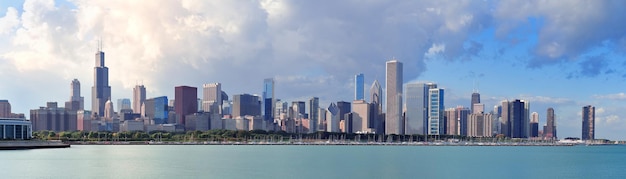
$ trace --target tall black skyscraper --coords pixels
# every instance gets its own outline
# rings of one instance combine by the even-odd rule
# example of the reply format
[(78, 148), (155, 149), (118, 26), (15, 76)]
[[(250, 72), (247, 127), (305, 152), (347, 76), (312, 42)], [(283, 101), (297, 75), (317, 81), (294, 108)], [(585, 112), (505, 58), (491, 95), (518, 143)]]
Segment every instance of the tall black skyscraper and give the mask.
[(109, 86), (108, 71), (108, 67), (105, 66), (105, 55), (103, 51), (99, 48), (95, 55), (94, 79), (94, 85), (92, 88), (92, 112), (97, 114), (99, 116), (104, 116), (105, 107), (105, 103), (111, 98), (111, 87)]
[(503, 101), (502, 104), (502, 116), (501, 114), (502, 122), (501, 133), (507, 137), (516, 138), (527, 138), (529, 135), (529, 121), (525, 119), (528, 118), (527, 113), (526, 102), (522, 100), (517, 99), (513, 101)]
[(582, 140), (594, 140), (595, 138), (595, 107), (590, 105), (583, 107), (582, 116)]
[(470, 105), (471, 111), (471, 113), (474, 113), (474, 104), (479, 104), (480, 102), (480, 94), (478, 92), (474, 92), (473, 94), (472, 92), (471, 103), (471, 107)]

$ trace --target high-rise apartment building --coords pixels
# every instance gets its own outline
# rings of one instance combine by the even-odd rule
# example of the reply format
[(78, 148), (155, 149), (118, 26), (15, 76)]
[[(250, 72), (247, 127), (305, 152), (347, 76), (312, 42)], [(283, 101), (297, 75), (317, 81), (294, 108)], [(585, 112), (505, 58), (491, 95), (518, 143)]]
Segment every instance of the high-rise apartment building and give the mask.
[(176, 87), (175, 88), (175, 102), (174, 106), (177, 122), (179, 124), (184, 126), (185, 124), (185, 116), (191, 114), (196, 113), (197, 111), (198, 106), (197, 101), (197, 89), (196, 87), (184, 86), (178, 86)]
[(447, 121), (446, 125), (446, 134), (449, 135), (459, 135), (458, 124), (458, 119), (456, 111), (456, 108), (450, 108), (446, 109), (444, 117)]
[(63, 108), (59, 108), (56, 102), (48, 102), (45, 107), (41, 107), (38, 109), (34, 109), (30, 110), (30, 120), (32, 123), (32, 131), (50, 130), (55, 132), (66, 131), (72, 131), (77, 130), (77, 115), (76, 111), (70, 111)]
[(471, 111), (469, 108), (462, 106), (457, 106), (456, 111), (456, 117), (457, 117), (456, 121), (458, 121), (458, 134), (462, 136), (467, 136), (469, 135), (468, 130), (469, 122), (468, 118), (471, 113)]
[(360, 74), (355, 75), (355, 100), (365, 100), (364, 95), (364, 74), (360, 73)]
[(386, 62), (386, 102), (385, 127), (385, 134), (404, 134), (404, 129), (402, 113), (402, 109), (403, 73), (403, 64), (396, 60), (392, 60)]
[(595, 108), (596, 107), (589, 105), (582, 107), (582, 135), (581, 139), (584, 140), (594, 140), (595, 138)]
[(546, 125), (545, 125), (543, 130), (544, 138), (547, 139), (557, 139), (557, 132), (556, 128), (555, 121), (556, 116), (553, 108), (548, 108), (547, 110), (546, 121)]
[(94, 85), (92, 88), (92, 112), (97, 114), (99, 116), (104, 116), (105, 106), (106, 101), (111, 100), (111, 86), (109, 86), (108, 71), (108, 67), (105, 66), (105, 53), (99, 49), (95, 56), (94, 79)]
[(264, 120), (269, 121), (273, 120), (274, 119), (273, 112), (274, 114), (275, 104), (275, 83), (273, 78), (264, 79), (263, 99), (262, 103), (262, 109), (264, 117)]
[(222, 111), (221, 111), (223, 103), (221, 85), (221, 83), (208, 83), (210, 84), (204, 84), (203, 87), (202, 110), (204, 111), (216, 114), (222, 114)]

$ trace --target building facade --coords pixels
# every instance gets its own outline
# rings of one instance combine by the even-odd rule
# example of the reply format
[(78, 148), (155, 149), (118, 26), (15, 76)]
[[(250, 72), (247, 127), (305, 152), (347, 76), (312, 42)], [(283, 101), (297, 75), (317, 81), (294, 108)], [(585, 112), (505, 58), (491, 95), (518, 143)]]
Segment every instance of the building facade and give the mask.
[(222, 110), (223, 102), (222, 96), (221, 83), (209, 83), (203, 85), (202, 111), (209, 112), (218, 114), (222, 114)]
[(31, 122), (25, 119), (15, 118), (0, 118), (0, 140), (22, 140), (31, 139), (32, 137), (32, 126)]
[(169, 113), (168, 108), (168, 100), (167, 96), (162, 96), (160, 97), (146, 99), (144, 103), (145, 112), (144, 117), (146, 117), (149, 119), (154, 121), (154, 124), (167, 124), (168, 122)]
[(543, 130), (544, 138), (547, 139), (557, 139), (557, 132), (556, 128), (555, 121), (556, 116), (553, 108), (549, 108), (547, 109), (546, 118), (546, 125), (545, 125)]
[(582, 107), (582, 135), (581, 139), (584, 140), (594, 140), (595, 138), (595, 108), (596, 107), (589, 105)]
[(404, 129), (402, 113), (402, 109), (403, 73), (403, 64), (396, 60), (392, 60), (386, 62), (386, 100), (385, 128), (386, 134), (404, 134)]
[(132, 109), (134, 113), (141, 113), (141, 107), (146, 99), (146, 89), (144, 85), (136, 85), (133, 89), (133, 98), (132, 105), (133, 105)]
[(264, 86), (263, 95), (262, 108), (264, 119), (264, 120), (269, 121), (273, 120), (274, 119), (273, 112), (275, 108), (275, 83), (273, 78), (267, 78), (269, 79), (264, 79)]
[(176, 116), (177, 123), (183, 126), (185, 125), (185, 119), (186, 115), (192, 114), (197, 112), (198, 107), (197, 100), (197, 88), (188, 86), (176, 86), (175, 89), (175, 101), (174, 108)]
[(360, 74), (355, 75), (355, 100), (365, 100), (364, 95), (364, 74), (360, 73)]
[(242, 117), (247, 115), (254, 116), (260, 116), (261, 114), (261, 103), (259, 97), (254, 95), (246, 94), (241, 94), (237, 95), (233, 95), (232, 117), (237, 117), (241, 116)]
[(92, 88), (92, 112), (99, 116), (104, 116), (104, 111), (106, 101), (111, 100), (111, 86), (109, 86), (109, 81), (108, 77), (109, 77), (108, 67), (105, 66), (105, 53), (99, 49), (95, 56), (94, 79), (94, 85)]

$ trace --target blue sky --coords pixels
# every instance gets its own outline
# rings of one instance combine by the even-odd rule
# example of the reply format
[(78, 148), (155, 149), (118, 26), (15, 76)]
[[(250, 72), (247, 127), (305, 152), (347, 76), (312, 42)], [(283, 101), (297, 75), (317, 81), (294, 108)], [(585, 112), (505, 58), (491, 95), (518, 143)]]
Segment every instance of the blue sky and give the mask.
[(200, 86), (205, 83), (221, 82), (223, 89), (230, 95), (244, 93), (261, 94), (263, 78), (275, 77), (277, 97), (287, 101), (304, 100), (317, 95), (325, 106), (332, 101), (353, 100), (354, 74), (365, 73), (366, 90), (375, 78), (384, 86), (384, 63), (394, 57), (405, 64), (405, 81), (433, 81), (446, 89), (446, 107), (467, 106), (476, 82), (488, 110), (503, 99), (525, 99), (531, 102), (531, 110), (540, 113), (540, 125), (544, 125), (546, 108), (555, 107), (559, 137), (580, 137), (582, 105), (593, 105), (597, 107), (596, 137), (626, 141), (626, 105), (624, 60), (626, 47), (626, 13), (621, 9), (626, 3), (619, 1), (342, 1), (302, 1), (280, 0), (242, 1), (152, 1), (94, 0), (26, 0), (0, 2), (0, 85), (0, 99), (7, 99), (12, 103), (14, 112), (25, 113), (50, 101), (65, 102), (69, 97), (69, 83), (75, 78), (80, 80), (88, 109), (90, 102), (94, 55), (98, 39), (102, 39), (114, 98), (131, 98), (133, 85), (143, 82), (150, 97), (166, 95), (173, 99), (173, 86), (182, 85)]

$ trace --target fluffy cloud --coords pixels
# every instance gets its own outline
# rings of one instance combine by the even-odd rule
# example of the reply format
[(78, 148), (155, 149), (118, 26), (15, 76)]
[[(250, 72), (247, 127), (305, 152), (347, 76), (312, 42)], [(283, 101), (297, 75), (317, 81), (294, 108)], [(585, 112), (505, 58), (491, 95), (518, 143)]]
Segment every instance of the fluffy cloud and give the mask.
[[(247, 93), (260, 93), (263, 78), (273, 77), (277, 79), (277, 97), (286, 100), (317, 96), (329, 100), (350, 100), (352, 95), (351, 82), (354, 74), (364, 73), (368, 83), (376, 79), (384, 83), (384, 62), (393, 57), (405, 62), (405, 81), (413, 80), (427, 69), (423, 59), (435, 56), (448, 60), (479, 59), (485, 44), (472, 38), (490, 29), (496, 29), (497, 40), (509, 41), (514, 31), (528, 22), (528, 18), (539, 18), (538, 39), (532, 51), (534, 57), (542, 62), (573, 58), (607, 40), (626, 39), (620, 27), (625, 16), (613, 13), (621, 12), (619, 1), (504, 1), (500, 2), (480, 1), (304, 1), (282, 0), (242, 1), (159, 0), (150, 2), (117, 0), (71, 0), (68, 5), (55, 4), (54, 0), (26, 0), (21, 9), (9, 7), (0, 20), (0, 72), (2, 81), (16, 86), (0, 85), (0, 96), (19, 97), (25, 88), (33, 92), (30, 98), (61, 101), (66, 100), (69, 88), (57, 86), (68, 84), (74, 77), (82, 81), (84, 95), (89, 100), (95, 53), (99, 39), (103, 42), (114, 98), (130, 97), (132, 86), (138, 83), (146, 84), (150, 96), (164, 95), (173, 96), (173, 86), (180, 85), (198, 86), (210, 82), (222, 82), (224, 90), (230, 94)], [(586, 71), (592, 76), (607, 65), (589, 67)], [(530, 100), (562, 103), (568, 100), (539, 98)], [(45, 101), (29, 101), (26, 106), (43, 105)], [(36, 90), (43, 85), (50, 86), (46, 91)], [(39, 84), (22, 83), (32, 79)]]

